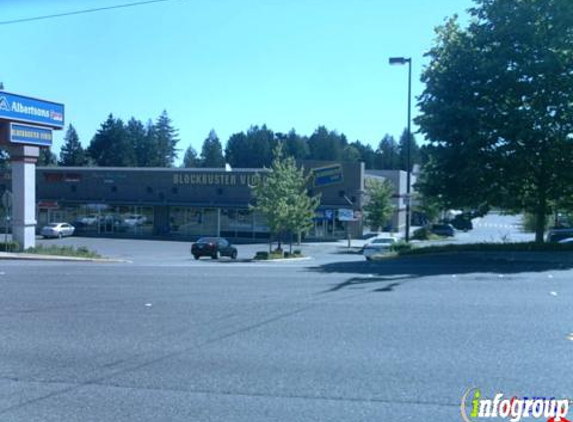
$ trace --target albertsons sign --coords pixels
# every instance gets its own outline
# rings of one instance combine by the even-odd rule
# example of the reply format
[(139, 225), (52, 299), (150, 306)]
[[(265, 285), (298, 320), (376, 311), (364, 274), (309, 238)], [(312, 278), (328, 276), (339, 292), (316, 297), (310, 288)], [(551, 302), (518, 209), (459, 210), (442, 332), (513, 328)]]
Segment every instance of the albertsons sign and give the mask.
[(47, 101), (4, 92), (0, 92), (0, 120), (16, 121), (30, 123), (41, 126), (46, 126), (56, 129), (60, 129), (64, 127), (64, 105), (57, 103)]

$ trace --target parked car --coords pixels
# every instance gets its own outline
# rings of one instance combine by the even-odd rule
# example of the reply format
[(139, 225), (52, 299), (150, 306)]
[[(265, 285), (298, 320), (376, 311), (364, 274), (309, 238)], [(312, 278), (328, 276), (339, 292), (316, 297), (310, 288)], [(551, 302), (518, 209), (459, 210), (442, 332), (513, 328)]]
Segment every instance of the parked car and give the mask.
[(371, 260), (374, 256), (386, 253), (390, 250), (390, 248), (396, 241), (395, 237), (389, 236), (377, 236), (365, 244), (362, 249), (362, 253), (367, 260)]
[(126, 225), (123, 220), (120, 216), (110, 214), (100, 217), (99, 222), (99, 226), (101, 231), (126, 231)]
[(440, 224), (432, 224), (430, 228), (430, 231), (435, 234), (439, 236), (453, 237), (455, 234), (455, 230), (453, 226), (450, 224), (442, 223)]
[(147, 222), (147, 218), (145, 216), (136, 214), (134, 215), (130, 215), (124, 219), (123, 223), (127, 226), (137, 226), (145, 224)]
[(473, 225), (471, 220), (471, 216), (467, 213), (463, 213), (455, 216), (451, 223), (454, 228), (458, 230), (468, 231), (473, 229)]
[(573, 238), (573, 228), (553, 228), (548, 231), (547, 236), (547, 242), (552, 242), (550, 243), (559, 242), (562, 240), (569, 238)]
[(50, 223), (42, 228), (40, 234), (45, 238), (54, 237), (61, 238), (67, 236), (73, 236), (75, 229), (71, 224), (65, 223)]
[(222, 256), (226, 256), (236, 260), (238, 252), (236, 248), (230, 244), (230, 242), (224, 238), (218, 237), (205, 237), (200, 239), (191, 245), (191, 253), (196, 260), (203, 256), (208, 256), (213, 259), (217, 259)]
[(82, 224), (85, 225), (95, 225), (98, 221), (98, 216), (93, 214), (85, 216), (79, 218), (77, 221)]

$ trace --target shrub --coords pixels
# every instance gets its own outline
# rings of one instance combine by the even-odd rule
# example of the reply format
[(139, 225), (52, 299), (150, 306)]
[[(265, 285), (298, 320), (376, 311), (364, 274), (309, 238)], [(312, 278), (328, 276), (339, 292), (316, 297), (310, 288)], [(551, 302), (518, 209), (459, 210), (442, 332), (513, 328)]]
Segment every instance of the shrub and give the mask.
[(268, 260), (269, 258), (269, 253), (265, 251), (257, 251), (254, 259), (257, 260)]
[(40, 245), (33, 248), (28, 248), (26, 251), (27, 253), (43, 255), (66, 256), (72, 257), (91, 258), (101, 258), (101, 255), (95, 252), (90, 250), (86, 247), (79, 247), (76, 249), (72, 246), (62, 246), (52, 245), (48, 246)]
[(425, 227), (421, 227), (423, 228), (416, 229), (413, 233), (412, 235), (412, 239), (419, 240), (429, 240), (432, 234), (431, 231), (427, 228)]
[(293, 251), (293, 255), (297, 256), (301, 256), (302, 255), (302, 251), (300, 249), (296, 249)]
[(0, 252), (14, 252), (19, 251), (20, 247), (17, 241), (10, 241), (6, 243), (4, 242), (0, 243)]
[(390, 250), (393, 252), (400, 253), (407, 251), (409, 251), (413, 249), (412, 244), (401, 241), (395, 243), (390, 246)]

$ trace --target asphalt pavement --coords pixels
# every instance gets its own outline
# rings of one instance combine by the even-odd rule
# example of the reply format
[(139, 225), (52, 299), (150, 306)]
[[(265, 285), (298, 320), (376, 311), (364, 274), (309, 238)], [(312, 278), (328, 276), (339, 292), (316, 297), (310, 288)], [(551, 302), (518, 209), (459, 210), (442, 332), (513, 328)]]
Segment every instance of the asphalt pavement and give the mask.
[[(573, 346), (569, 307), (572, 299), (573, 257), (568, 254), (530, 260), (525, 256), (462, 254), (454, 256), (424, 256), (368, 262), (337, 244), (317, 244), (304, 247), (314, 256), (308, 261), (269, 263), (191, 260), (186, 243), (91, 239), (115, 257), (133, 258), (127, 263), (97, 263), (0, 261), (0, 421), (84, 421), (291, 421), (461, 421), (460, 403), (465, 390), (478, 386), (485, 397), (500, 392), (509, 395), (570, 397), (573, 383), (567, 375)], [(239, 254), (247, 256), (261, 245), (240, 245)]]

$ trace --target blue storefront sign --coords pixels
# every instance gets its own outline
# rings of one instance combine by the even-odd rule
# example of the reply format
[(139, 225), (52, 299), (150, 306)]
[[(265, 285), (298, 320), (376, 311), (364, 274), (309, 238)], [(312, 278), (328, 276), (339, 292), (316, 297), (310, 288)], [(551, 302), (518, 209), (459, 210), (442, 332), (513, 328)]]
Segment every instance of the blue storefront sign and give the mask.
[(34, 126), (11, 123), (10, 126), (10, 136), (9, 138), (11, 143), (39, 146), (51, 146), (53, 137), (52, 136), (52, 130), (50, 129)]
[(9, 93), (4, 92), (0, 92), (0, 120), (15, 121), (50, 127), (56, 129), (62, 129), (64, 126), (64, 105), (62, 104), (37, 99)]
[(312, 173), (314, 182), (314, 187), (318, 187), (341, 183), (343, 180), (343, 175), (342, 168), (340, 164), (333, 165), (317, 168), (312, 169)]

